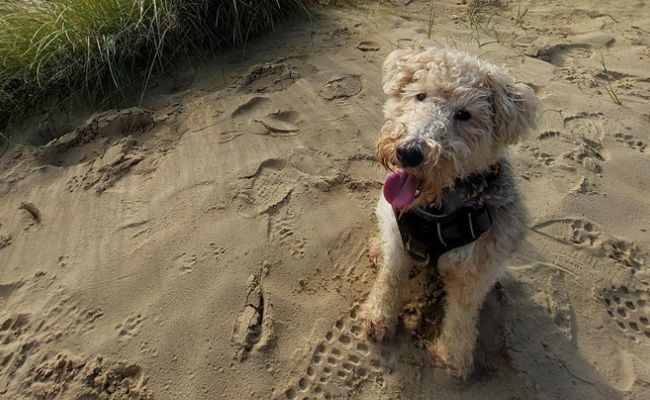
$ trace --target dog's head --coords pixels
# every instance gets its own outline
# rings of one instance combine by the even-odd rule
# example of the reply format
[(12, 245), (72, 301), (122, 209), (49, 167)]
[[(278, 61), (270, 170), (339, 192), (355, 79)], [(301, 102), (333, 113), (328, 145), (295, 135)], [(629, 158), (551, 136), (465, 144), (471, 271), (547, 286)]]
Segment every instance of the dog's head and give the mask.
[(411, 205), (439, 202), (443, 188), (453, 185), (454, 178), (462, 178), (474, 172), (486, 169), (501, 157), (506, 146), (518, 142), (535, 124), (539, 107), (538, 101), (532, 89), (524, 84), (516, 82), (506, 70), (483, 61), (467, 53), (451, 49), (421, 48), (392, 51), (383, 64), (383, 88), (388, 97), (384, 109), (387, 120), (381, 131), (377, 149), (380, 162), (389, 169), (397, 169), (402, 175), (400, 184), (416, 185), (420, 193)]

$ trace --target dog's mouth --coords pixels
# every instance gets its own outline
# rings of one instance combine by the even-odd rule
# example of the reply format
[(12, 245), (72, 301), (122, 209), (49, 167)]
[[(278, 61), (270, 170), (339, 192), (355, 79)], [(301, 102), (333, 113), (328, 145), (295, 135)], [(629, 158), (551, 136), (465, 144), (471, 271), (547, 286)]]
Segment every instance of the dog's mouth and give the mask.
[(417, 177), (405, 169), (401, 168), (396, 168), (386, 177), (383, 188), (383, 194), (386, 200), (395, 208), (403, 208), (407, 207), (413, 203), (419, 194), (419, 189), (421, 182)]

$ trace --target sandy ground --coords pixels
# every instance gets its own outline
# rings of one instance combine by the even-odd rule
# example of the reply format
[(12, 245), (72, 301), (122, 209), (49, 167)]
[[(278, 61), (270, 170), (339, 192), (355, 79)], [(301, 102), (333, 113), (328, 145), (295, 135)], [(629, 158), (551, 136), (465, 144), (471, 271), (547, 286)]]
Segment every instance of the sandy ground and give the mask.
[[(466, 20), (468, 5), (434, 1), (434, 23), (428, 40), (429, 1), (395, 1), (393, 5), (326, 8), (310, 23), (286, 24), (273, 34), (249, 44), (243, 62), (241, 50), (226, 54), (221, 61), (199, 64), (160, 82), (143, 107), (97, 115), (43, 149), (15, 148), (0, 159), (0, 399), (296, 399), (313, 398), (400, 399), (650, 399), (650, 276), (646, 262), (650, 241), (649, 160), (650, 90), (650, 8), (641, 1), (616, 2), (579, 0), (520, 3), (529, 10), (518, 27), (516, 2), (476, 32)], [(510, 153), (532, 218), (527, 241), (508, 266), (509, 275), (489, 297), (482, 313), (476, 370), (468, 382), (458, 383), (433, 366), (423, 345), (431, 338), (416, 329), (417, 291), (396, 338), (378, 345), (367, 340), (355, 315), (376, 274), (367, 254), (373, 231), (372, 210), (385, 175), (374, 159), (375, 140), (382, 121), (381, 63), (389, 51), (419, 38), (428, 44), (457, 46), (509, 67), (516, 77), (534, 87), (545, 109), (539, 129)], [(620, 106), (608, 96), (603, 59)], [(486, 31), (496, 22), (498, 43)], [(439, 315), (426, 315), (427, 321), (439, 321)]]

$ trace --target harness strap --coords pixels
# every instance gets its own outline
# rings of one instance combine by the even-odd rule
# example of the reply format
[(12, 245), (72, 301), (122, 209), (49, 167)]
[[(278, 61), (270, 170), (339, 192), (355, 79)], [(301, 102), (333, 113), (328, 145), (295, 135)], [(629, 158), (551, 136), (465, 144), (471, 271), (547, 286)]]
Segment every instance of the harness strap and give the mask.
[[(476, 240), (492, 226), (492, 217), (486, 205), (472, 205), (459, 208), (448, 215), (438, 214), (443, 211), (436, 207), (416, 208), (405, 211), (394, 209), (395, 215), (406, 252), (413, 261), (419, 264), (434, 265), (442, 254), (452, 249), (466, 245)], [(500, 173), (501, 165), (497, 163), (490, 166), (487, 171), (474, 174), (457, 183), (457, 185), (476, 180), (481, 179), (488, 183), (494, 182)]]
[(459, 209), (448, 215), (442, 216), (433, 216), (417, 208), (406, 212), (395, 211), (396, 218), (406, 253), (416, 262), (424, 264), (434, 264), (441, 255), (450, 250), (473, 242), (490, 228), (492, 224), (492, 218), (486, 206), (479, 208), (468, 206)]

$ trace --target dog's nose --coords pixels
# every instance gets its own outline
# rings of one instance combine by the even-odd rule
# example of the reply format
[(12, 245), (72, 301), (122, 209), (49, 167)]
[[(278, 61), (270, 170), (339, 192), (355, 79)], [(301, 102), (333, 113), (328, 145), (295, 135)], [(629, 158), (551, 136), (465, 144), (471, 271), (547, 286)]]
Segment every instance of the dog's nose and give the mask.
[(423, 153), (421, 147), (416, 143), (408, 143), (398, 147), (396, 150), (396, 155), (399, 162), (405, 167), (415, 167), (421, 164), (424, 158)]

